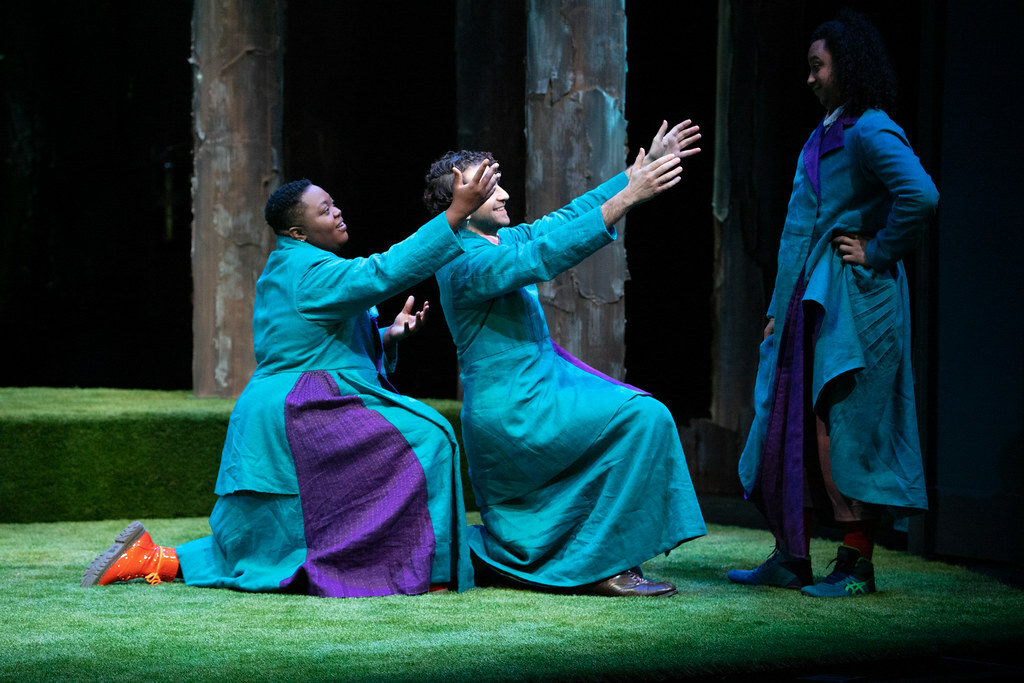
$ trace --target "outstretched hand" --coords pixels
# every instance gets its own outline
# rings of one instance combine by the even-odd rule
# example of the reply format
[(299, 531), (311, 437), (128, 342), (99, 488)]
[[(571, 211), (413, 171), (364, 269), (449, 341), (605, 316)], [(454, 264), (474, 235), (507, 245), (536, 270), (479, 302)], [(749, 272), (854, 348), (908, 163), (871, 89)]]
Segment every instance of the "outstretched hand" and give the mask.
[(682, 173), (681, 158), (673, 153), (669, 153), (656, 158), (649, 157), (641, 147), (632, 166), (628, 184), (624, 191), (633, 206), (644, 202), (665, 191), (680, 182)]
[(409, 295), (402, 310), (396, 317), (393, 323), (387, 329), (382, 336), (382, 343), (385, 348), (390, 348), (402, 340), (416, 333), (426, 322), (429, 311), (429, 302), (424, 302), (420, 311), (414, 311), (415, 298)]
[(682, 173), (681, 158), (674, 154), (667, 154), (649, 161), (645, 151), (641, 148), (633, 164), (627, 173), (629, 179), (626, 187), (603, 204), (601, 208), (605, 226), (609, 227), (619, 220), (633, 207), (650, 199), (667, 190), (680, 182)]
[(500, 178), (498, 162), (493, 163), (485, 159), (468, 179), (458, 168), (453, 168), (454, 177), (453, 184), (453, 196), (451, 204), (445, 212), (449, 224), (453, 230), (458, 230), (463, 221), (482, 205), (493, 192)]
[(648, 163), (667, 154), (673, 154), (681, 159), (698, 154), (702, 148), (692, 146), (698, 142), (701, 138), (699, 126), (693, 125), (691, 120), (687, 119), (675, 125), (669, 131), (667, 120), (662, 123), (650, 146), (650, 154), (648, 158)]

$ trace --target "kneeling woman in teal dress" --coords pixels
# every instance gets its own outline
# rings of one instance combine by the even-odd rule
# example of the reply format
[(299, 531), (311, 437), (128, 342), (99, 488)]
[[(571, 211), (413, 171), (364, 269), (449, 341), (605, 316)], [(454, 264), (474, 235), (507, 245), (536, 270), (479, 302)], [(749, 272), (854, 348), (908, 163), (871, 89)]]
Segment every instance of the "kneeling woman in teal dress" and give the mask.
[(425, 279), (462, 250), (457, 227), (496, 187), (493, 167), (457, 183), (453, 205), (386, 252), (361, 259), (340, 256), (349, 230), (329, 193), (306, 180), (285, 184), (269, 198), (264, 214), (278, 241), (257, 284), (253, 325), (257, 369), (232, 411), (215, 490), (219, 497), (210, 518), (211, 535), (173, 548), (156, 545), (139, 522), (130, 525), (86, 570), (83, 587), (142, 578), (156, 584), (180, 576), (190, 585), (260, 592), (283, 591), (326, 597), (359, 597), (424, 593), (433, 588), (469, 589), (473, 585), (465, 529), (458, 450), (452, 427), (434, 409), (396, 392), (386, 377), (396, 359), (395, 343), (417, 329), (425, 311), (414, 312), (411, 296), (393, 324), (378, 330), (376, 304)]
[[(648, 159), (641, 151), (632, 167), (539, 221), (512, 227), (504, 206), (509, 196), (501, 187), (464, 223), (461, 231), (465, 252), (441, 268), (436, 275), (446, 319), (456, 344), (464, 393), (461, 421), (472, 486), (484, 525), (470, 528), (470, 547), (479, 565), (510, 583), (586, 594), (667, 596), (677, 592), (673, 584), (643, 578), (638, 565), (706, 532), (672, 416), (662, 404), (642, 391), (610, 379), (571, 356), (551, 341), (535, 283), (550, 280), (617, 238), (614, 224), (632, 207), (663, 192), (680, 181), (681, 158), (700, 150), (686, 149), (699, 137), (687, 121), (666, 133), (663, 125)], [(451, 152), (431, 166), (424, 198), (432, 211), (443, 211), (451, 200), (453, 168), (471, 176), (482, 163), (493, 161), (487, 152)]]

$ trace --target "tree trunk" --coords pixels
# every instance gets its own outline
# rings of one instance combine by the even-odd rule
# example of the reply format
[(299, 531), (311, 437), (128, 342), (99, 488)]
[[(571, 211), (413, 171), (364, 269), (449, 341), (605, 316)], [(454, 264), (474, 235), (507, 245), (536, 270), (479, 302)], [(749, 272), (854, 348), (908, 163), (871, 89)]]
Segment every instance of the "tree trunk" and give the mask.
[[(528, 0), (526, 99), (527, 170), (526, 193), (527, 215), (537, 219), (625, 169), (626, 125), (624, 110), (626, 57), (624, 1), (618, 0), (544, 2), (540, 0)], [(617, 225), (619, 239), (549, 283), (540, 284), (540, 295), (553, 339), (586, 362), (614, 378), (624, 379), (625, 333), (624, 285), (628, 277), (624, 243), (624, 220)]]
[(194, 0), (192, 62), (194, 77), (193, 263), (193, 389), (197, 396), (238, 396), (254, 369), (252, 318), (255, 284), (275, 241), (263, 218), (262, 207), (268, 195), (280, 182), (284, 0), (261, 0), (257, 2)]

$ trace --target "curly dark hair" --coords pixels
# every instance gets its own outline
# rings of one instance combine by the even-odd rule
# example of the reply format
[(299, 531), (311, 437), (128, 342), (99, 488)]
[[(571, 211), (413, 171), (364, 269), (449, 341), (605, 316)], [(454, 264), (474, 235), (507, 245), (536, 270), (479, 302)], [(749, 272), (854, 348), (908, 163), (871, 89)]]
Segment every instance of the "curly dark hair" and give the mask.
[(281, 186), (271, 194), (266, 203), (264, 212), (265, 220), (276, 234), (285, 234), (288, 229), (299, 221), (306, 207), (301, 198), (306, 189), (313, 183), (307, 179), (302, 179), (290, 182)]
[(425, 187), (423, 195), (424, 203), (431, 214), (437, 214), (447, 209), (451, 204), (453, 197), (454, 174), (452, 169), (457, 167), (461, 173), (467, 168), (481, 164), (485, 159), (491, 163), (495, 161), (491, 153), (487, 152), (462, 150), (458, 151), (450, 151), (432, 164), (428, 173), (425, 177)]
[(859, 115), (869, 108), (877, 108), (892, 113), (898, 90), (897, 78), (878, 30), (865, 16), (845, 7), (837, 14), (836, 18), (817, 27), (811, 35), (810, 43), (823, 39), (832, 59), (833, 72), (845, 101), (846, 111), (854, 115)]

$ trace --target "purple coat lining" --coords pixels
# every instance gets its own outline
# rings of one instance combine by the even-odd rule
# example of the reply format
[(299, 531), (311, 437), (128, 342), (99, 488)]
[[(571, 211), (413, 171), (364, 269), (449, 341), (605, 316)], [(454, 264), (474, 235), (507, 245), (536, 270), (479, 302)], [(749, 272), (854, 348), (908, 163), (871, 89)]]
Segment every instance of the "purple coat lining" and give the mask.
[(611, 377), (588, 365), (571, 354), (552, 340), (551, 344), (557, 355), (576, 367), (588, 373), (599, 377), (619, 386), (626, 388), (644, 395), (650, 395), (649, 393), (632, 385), (622, 382)]
[(755, 484), (749, 497), (763, 514), (781, 549), (792, 556), (805, 557), (807, 553), (804, 523), (804, 457), (817, 457), (815, 417), (810, 405), (809, 366), (820, 316), (816, 316), (812, 329), (808, 329), (802, 297), (806, 288), (805, 275), (802, 271), (787, 309), (785, 322), (782, 328), (772, 403), (768, 415), (763, 452)]

